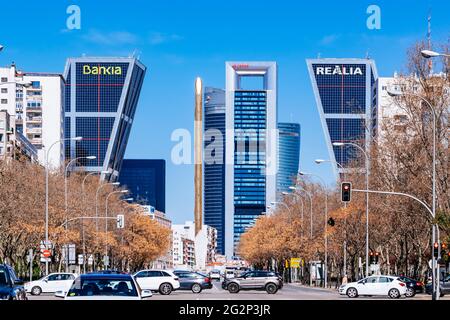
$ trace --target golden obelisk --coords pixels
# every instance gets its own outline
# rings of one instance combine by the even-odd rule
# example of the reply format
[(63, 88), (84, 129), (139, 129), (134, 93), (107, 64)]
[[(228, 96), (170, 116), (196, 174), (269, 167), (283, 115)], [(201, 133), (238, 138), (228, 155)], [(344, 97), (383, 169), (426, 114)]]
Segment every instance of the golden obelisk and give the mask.
[(195, 171), (194, 175), (195, 197), (194, 211), (195, 225), (195, 235), (197, 235), (202, 228), (202, 185), (203, 187), (202, 178), (202, 166), (203, 160), (202, 153), (203, 145), (202, 132), (203, 128), (202, 123), (202, 82), (201, 78), (197, 77), (195, 83), (195, 117), (194, 128), (194, 161)]

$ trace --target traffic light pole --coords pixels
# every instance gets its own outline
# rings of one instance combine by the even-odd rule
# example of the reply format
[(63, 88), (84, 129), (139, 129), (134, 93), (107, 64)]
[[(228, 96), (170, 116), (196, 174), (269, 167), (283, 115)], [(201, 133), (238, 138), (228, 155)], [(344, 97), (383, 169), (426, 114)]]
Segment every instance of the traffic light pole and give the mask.
[[(432, 296), (433, 300), (439, 300), (440, 294), (440, 283), (439, 276), (440, 270), (438, 262), (434, 256), (432, 251), (432, 277), (433, 291)], [(408, 197), (415, 200), (425, 207), (430, 214), (434, 220), (435, 216), (433, 210), (428, 207), (423, 201), (411, 195), (405, 193), (384, 191), (368, 190), (362, 190), (354, 189), (351, 191), (358, 192), (380, 194), (396, 195)], [(438, 226), (433, 220), (432, 233), (432, 248), (436, 239), (436, 235), (439, 240), (439, 231)]]

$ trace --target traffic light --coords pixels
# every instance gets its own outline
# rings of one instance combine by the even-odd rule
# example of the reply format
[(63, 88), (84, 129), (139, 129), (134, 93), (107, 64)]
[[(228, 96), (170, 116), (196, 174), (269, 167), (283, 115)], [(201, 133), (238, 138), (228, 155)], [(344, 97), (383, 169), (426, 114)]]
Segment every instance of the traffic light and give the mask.
[(379, 258), (379, 252), (375, 252), (375, 264), (378, 264)]
[(124, 219), (125, 221), (124, 215), (117, 215), (117, 228), (119, 229), (123, 229), (124, 227), (124, 221), (125, 223)]
[(433, 248), (433, 256), (434, 258), (438, 258), (439, 254), (439, 243), (437, 242), (435, 242)]
[(329, 225), (333, 227), (335, 226), (335, 220), (331, 217), (330, 217), (327, 222), (328, 224)]
[(372, 251), (369, 253), (370, 257), (370, 264), (374, 264), (374, 253)]
[(351, 198), (351, 194), (352, 184), (349, 182), (343, 182), (341, 185), (341, 194), (342, 202), (350, 202)]

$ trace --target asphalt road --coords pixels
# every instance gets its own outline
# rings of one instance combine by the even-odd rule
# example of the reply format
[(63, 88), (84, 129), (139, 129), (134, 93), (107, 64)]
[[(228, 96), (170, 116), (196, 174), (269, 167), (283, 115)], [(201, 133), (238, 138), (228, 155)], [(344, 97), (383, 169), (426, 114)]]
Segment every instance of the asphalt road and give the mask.
[[(241, 291), (236, 294), (232, 294), (222, 289), (220, 281), (213, 281), (214, 287), (208, 290), (204, 290), (199, 294), (195, 294), (190, 291), (176, 291), (167, 296), (161, 295), (156, 292), (150, 300), (348, 300), (348, 297), (339, 295), (337, 290), (303, 286), (296, 284), (285, 284), (284, 287), (275, 294), (268, 294), (264, 291)], [(44, 295), (36, 296), (28, 295), (29, 300), (62, 300), (51, 295)], [(407, 298), (414, 300), (431, 300), (431, 296), (426, 294), (418, 294), (413, 298)], [(360, 297), (354, 300), (389, 300), (389, 297)], [(450, 296), (444, 296), (441, 300), (450, 300)], [(401, 300), (408, 299), (402, 296)]]

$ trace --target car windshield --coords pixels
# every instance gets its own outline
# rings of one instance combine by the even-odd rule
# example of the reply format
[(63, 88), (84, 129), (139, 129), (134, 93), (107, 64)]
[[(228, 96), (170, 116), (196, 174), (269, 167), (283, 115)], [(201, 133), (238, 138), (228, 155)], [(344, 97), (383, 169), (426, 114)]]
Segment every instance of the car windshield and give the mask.
[(0, 266), (0, 286), (4, 286), (8, 284), (7, 279), (6, 271), (4, 267)]
[(73, 284), (69, 291), (67, 296), (71, 297), (82, 296), (128, 296), (137, 297), (138, 293), (137, 289), (133, 281), (129, 278), (119, 279), (97, 278), (90, 278), (84, 279), (78, 278)]

